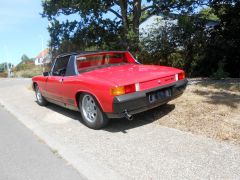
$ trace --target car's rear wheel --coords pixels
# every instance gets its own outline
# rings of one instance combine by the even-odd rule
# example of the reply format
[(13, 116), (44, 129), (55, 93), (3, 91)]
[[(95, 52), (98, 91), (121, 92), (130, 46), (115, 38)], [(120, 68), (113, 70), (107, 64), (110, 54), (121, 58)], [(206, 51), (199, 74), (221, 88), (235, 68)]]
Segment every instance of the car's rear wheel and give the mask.
[(79, 106), (82, 117), (83, 120), (87, 127), (94, 129), (100, 129), (107, 125), (108, 121), (109, 121), (108, 119), (102, 111), (98, 103), (95, 98), (91, 95), (86, 93), (83, 94), (82, 93), (79, 99)]
[(43, 97), (39, 88), (38, 85), (35, 85), (35, 92), (37, 103), (42, 106), (46, 106), (47, 104), (47, 100)]

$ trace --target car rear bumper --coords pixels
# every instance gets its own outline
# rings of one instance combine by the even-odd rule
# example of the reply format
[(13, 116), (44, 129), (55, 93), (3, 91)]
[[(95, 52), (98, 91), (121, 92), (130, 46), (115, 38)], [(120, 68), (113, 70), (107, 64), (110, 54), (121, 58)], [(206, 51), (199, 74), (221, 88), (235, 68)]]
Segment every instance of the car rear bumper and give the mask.
[[(135, 92), (135, 93), (118, 96), (115, 97), (113, 103), (113, 112), (111, 113), (106, 113), (107, 117), (110, 118), (121, 118), (125, 117), (125, 113), (126, 111), (131, 115), (139, 113), (159, 106), (168, 102), (180, 96), (184, 91), (188, 82), (187, 79), (184, 79), (170, 84), (155, 88), (143, 91)], [(171, 95), (170, 97), (166, 97), (162, 99), (159, 99), (154, 102), (150, 103), (149, 98), (149, 94), (155, 92), (161, 91), (167, 89), (171, 90)]]

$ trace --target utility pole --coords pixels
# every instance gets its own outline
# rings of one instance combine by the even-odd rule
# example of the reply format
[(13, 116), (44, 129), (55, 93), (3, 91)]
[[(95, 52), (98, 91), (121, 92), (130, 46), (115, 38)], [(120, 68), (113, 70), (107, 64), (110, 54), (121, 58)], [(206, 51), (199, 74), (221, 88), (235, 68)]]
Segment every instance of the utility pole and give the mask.
[(9, 63), (7, 61), (7, 65), (8, 77), (9, 79), (11, 76), (11, 70), (9, 66)]
[[(43, 43), (43, 37), (44, 36), (40, 35), (41, 40), (42, 52), (41, 54), (42, 58), (42, 64), (44, 59), (43, 54), (44, 53), (43, 50), (44, 50)], [(39, 66), (42, 66), (42, 72), (44, 72), (44, 64), (43, 64)]]
[(7, 46), (5, 46), (6, 56), (6, 64), (8, 76), (9, 79), (11, 76), (11, 70), (9, 66), (9, 57), (8, 50)]

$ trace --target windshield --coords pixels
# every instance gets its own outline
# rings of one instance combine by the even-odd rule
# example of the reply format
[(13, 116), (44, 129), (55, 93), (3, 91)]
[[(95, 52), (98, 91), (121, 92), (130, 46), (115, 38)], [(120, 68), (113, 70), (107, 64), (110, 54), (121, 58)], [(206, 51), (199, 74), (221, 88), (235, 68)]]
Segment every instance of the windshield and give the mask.
[(78, 71), (81, 71), (86, 69), (87, 68), (91, 68), (99, 66), (105, 66), (110, 65), (110, 66), (115, 64), (124, 63), (128, 63), (128, 60), (124, 53), (106, 53), (102, 54), (86, 55), (81, 55), (77, 57), (77, 61), (76, 62)]

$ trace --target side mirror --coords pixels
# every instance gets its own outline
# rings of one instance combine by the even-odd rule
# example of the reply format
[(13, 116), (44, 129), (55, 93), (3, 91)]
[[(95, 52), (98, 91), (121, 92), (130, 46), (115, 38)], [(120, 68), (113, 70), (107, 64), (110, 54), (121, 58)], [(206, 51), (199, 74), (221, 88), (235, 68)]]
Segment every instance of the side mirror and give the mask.
[(49, 76), (49, 72), (43, 72), (43, 76)]

